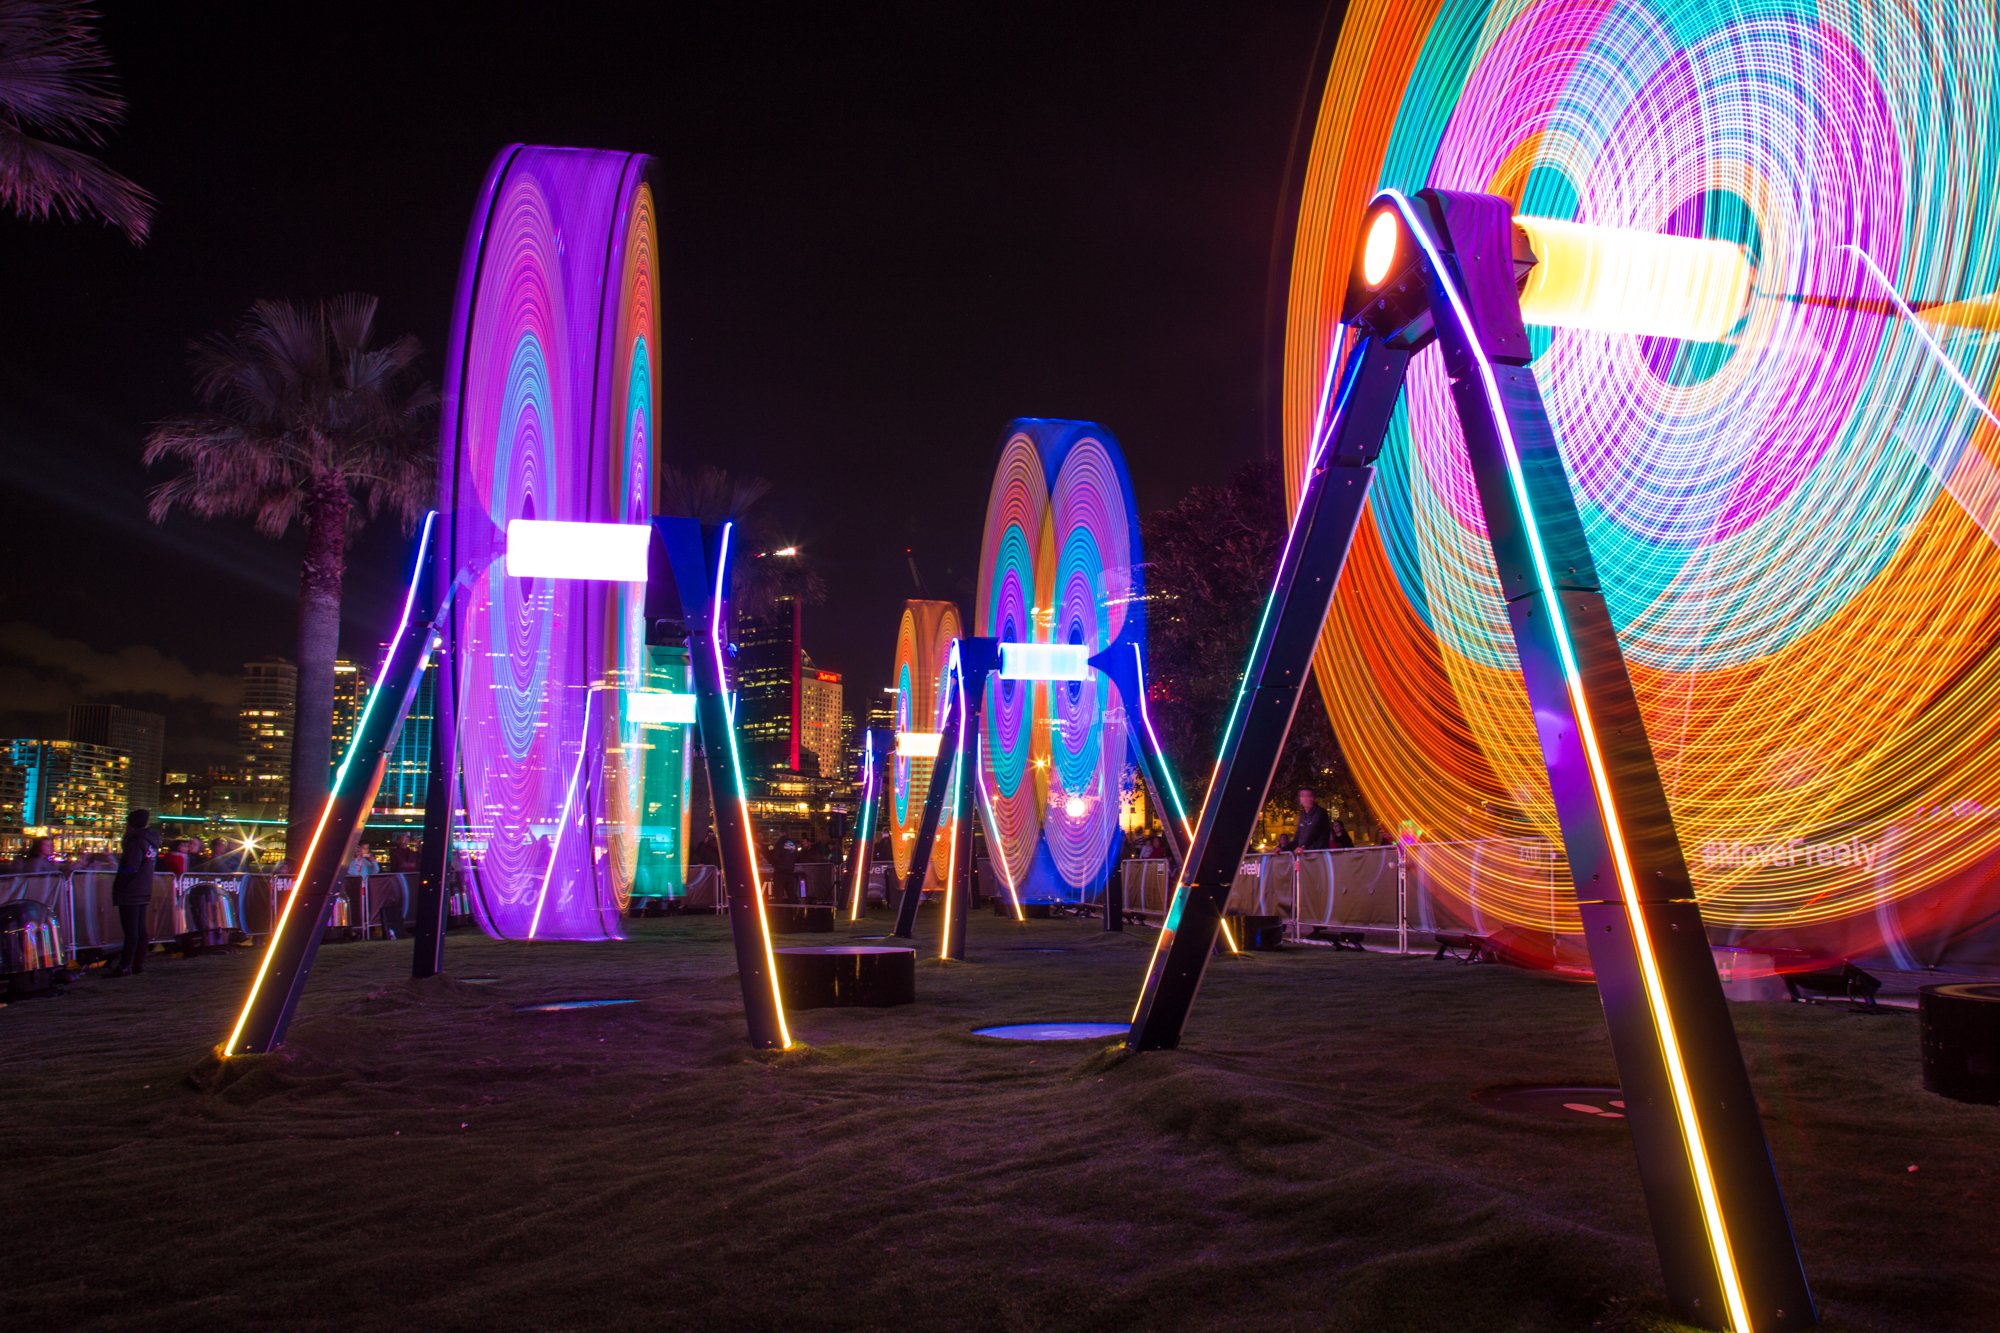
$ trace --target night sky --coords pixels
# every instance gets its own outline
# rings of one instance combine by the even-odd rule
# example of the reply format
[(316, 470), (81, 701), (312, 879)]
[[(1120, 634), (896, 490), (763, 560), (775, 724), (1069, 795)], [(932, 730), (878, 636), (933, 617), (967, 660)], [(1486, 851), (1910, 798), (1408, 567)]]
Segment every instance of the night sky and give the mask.
[[(228, 760), (240, 663), (293, 650), (296, 550), (234, 525), (145, 520), (141, 441), (150, 422), (193, 408), (186, 343), (233, 326), (254, 299), (377, 293), (382, 332), (417, 334), (439, 379), (455, 279), (476, 189), (493, 154), (511, 140), (641, 150), (661, 158), (664, 184), (664, 443), (670, 458), (770, 478), (772, 514), (825, 571), (831, 601), (808, 613), (806, 644), (823, 666), (847, 672), (851, 700), (886, 682), (911, 548), (930, 595), (969, 599), (997, 430), (1014, 415), (1093, 417), (1120, 436), (1143, 510), (1230, 475), (1244, 456), (1275, 449), (1276, 333), (1290, 239), (1283, 197), (1329, 3), (826, 6), (645, 4), (624, 13), (587, 4), (512, 6), (114, 4), (102, 27), (131, 109), (102, 156), (158, 196), (154, 234), (142, 250), (98, 225), (0, 222), (0, 458), (6, 501), (0, 532), (0, 735), (58, 734), (69, 701), (124, 702), (168, 713), (170, 767)], [(366, 532), (351, 557), (344, 648), (369, 657), (405, 579), (410, 541), (386, 523)]]

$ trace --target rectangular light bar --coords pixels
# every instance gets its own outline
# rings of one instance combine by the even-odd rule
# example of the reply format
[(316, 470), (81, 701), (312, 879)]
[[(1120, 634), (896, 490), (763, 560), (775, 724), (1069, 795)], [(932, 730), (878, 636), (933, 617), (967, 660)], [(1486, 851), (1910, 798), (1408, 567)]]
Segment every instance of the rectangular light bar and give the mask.
[(938, 732), (897, 732), (897, 756), (907, 759), (917, 758), (935, 759), (940, 751), (942, 734)]
[(695, 694), (661, 690), (636, 690), (627, 692), (625, 698), (625, 715), (628, 721), (644, 725), (693, 725), (696, 721), (696, 698)]
[(1090, 652), (1085, 644), (1001, 643), (1001, 678), (1010, 680), (1085, 681), (1094, 677), (1089, 663)]
[(1527, 324), (1563, 327), (1717, 342), (1728, 336), (1745, 315), (1756, 273), (1743, 246), (1720, 240), (1631, 231), (1550, 219), (1517, 216), (1514, 220), (1538, 259), (1520, 292), (1521, 313)]
[(508, 577), (628, 582), (646, 582), (651, 529), (648, 524), (627, 524), (514, 519), (507, 524), (505, 568)]

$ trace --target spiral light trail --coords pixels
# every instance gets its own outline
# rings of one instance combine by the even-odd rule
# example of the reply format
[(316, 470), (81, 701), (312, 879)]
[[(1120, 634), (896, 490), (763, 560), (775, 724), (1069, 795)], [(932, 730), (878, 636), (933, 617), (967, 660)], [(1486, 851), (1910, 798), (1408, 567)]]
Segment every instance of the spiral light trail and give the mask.
[[(1123, 458), (1111, 433), (1091, 423), (1025, 418), (1010, 424), (1001, 441), (984, 529), (973, 633), (1007, 642), (1081, 645), (1094, 655), (1121, 640), (1144, 644), (1137, 515)], [(989, 680), (980, 751), (987, 805), (982, 814), (989, 842), (1002, 852), (1003, 876), (1021, 899), (1076, 899), (1099, 886), (1119, 845), (1123, 782), (1127, 763), (1126, 704), (1107, 676), (1080, 681)]]
[[(2000, 560), (1992, 403), (2000, 373), (2000, 332), (1985, 315), (2000, 284), (2000, 134), (1993, 7), (1928, 0), (1886, 6), (1850, 3), (1356, 0), (1341, 31), (1308, 162), (1290, 281), (1284, 411), (1288, 479), (1296, 494), (1329, 364), (1342, 353), (1337, 315), (1366, 203), (1379, 187), (1467, 189), (1511, 196), (1522, 215), (1740, 245), (1756, 273), (1745, 315), (1717, 342), (1573, 329), (1533, 329), (1536, 366), (1709, 922), (1740, 934), (1775, 929), (1852, 953), (1913, 929), (1949, 930), (1949, 903), (2000, 849)], [(1443, 366), (1432, 354), (1416, 359), (1315, 665), (1346, 752), (1375, 814), (1439, 842), (1557, 834), (1546, 779)], [(1477, 907), (1490, 919), (1546, 929), (1552, 905), (1546, 866), (1479, 866)], [(1471, 889), (1474, 853), (1429, 852), (1439, 885)], [(1574, 929), (1574, 910), (1559, 900), (1557, 925)]]
[(505, 524), (517, 518), (636, 523), (648, 520), (657, 435), (658, 327), (657, 227), (649, 158), (623, 153), (516, 146), (502, 152), (488, 173), (461, 272), (446, 396), (447, 443), (440, 460), (446, 567), (467, 581), (452, 611), (450, 663), (440, 701), (456, 741), (453, 837), (481, 926), (496, 938), (615, 938), (632, 879), (640, 794), (639, 725), (626, 715), (625, 692), (645, 683), (641, 585), (507, 577), (503, 565)]
[[(899, 625), (895, 665), (895, 728), (898, 733), (935, 733), (940, 727), (946, 698), (945, 685), (953, 642), (963, 633), (959, 610), (950, 602), (931, 600), (907, 601)], [(898, 881), (908, 874), (930, 787), (934, 758), (913, 758), (898, 752), (889, 762), (892, 815), (892, 854)], [(943, 889), (949, 856), (948, 821), (941, 824), (929, 858), (925, 890)]]

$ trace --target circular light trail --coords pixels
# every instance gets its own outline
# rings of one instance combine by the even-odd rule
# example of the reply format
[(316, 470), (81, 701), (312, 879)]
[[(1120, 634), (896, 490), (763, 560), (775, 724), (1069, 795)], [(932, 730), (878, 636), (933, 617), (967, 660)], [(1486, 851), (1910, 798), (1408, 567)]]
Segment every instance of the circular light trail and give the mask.
[(616, 939), (633, 872), (639, 796), (638, 727), (625, 717), (625, 688), (644, 682), (643, 586), (507, 577), (503, 563), (505, 525), (514, 518), (636, 523), (650, 518), (659, 375), (658, 236), (649, 159), (632, 154), (518, 146), (503, 151), (489, 171), (461, 270), (446, 391), (447, 445), (440, 458), (440, 504), (446, 516), (445, 565), (465, 579), (453, 608), (438, 705), (455, 738), (453, 841), (480, 926), (496, 938)]
[[(1007, 642), (1081, 645), (1094, 655), (1122, 640), (1143, 645), (1144, 625), (1137, 512), (1122, 454), (1110, 433), (1091, 423), (1026, 418), (1012, 423), (1002, 438), (985, 520), (973, 633)], [(1107, 677), (1095, 673), (1086, 681), (989, 680), (980, 740), (982, 809), (989, 845), (1000, 851), (994, 867), (1025, 898), (1074, 900), (1098, 888), (1118, 846), (1127, 748), (1125, 702)]]
[[(1944, 931), (2000, 845), (2000, 548), (2000, 419), (1993, 416), (2000, 340), (1981, 300), (2000, 288), (2000, 155), (1993, 9), (1929, 0), (1888, 8), (1827, 3), (1357, 0), (1343, 24), (1307, 165), (1287, 310), (1284, 422), (1288, 480), (1295, 495), (1340, 334), (1337, 318), (1368, 202), (1379, 187), (1464, 189), (1508, 195), (1524, 215), (1740, 244), (1756, 267), (1756, 287), (1741, 325), (1715, 343), (1570, 329), (1531, 331), (1540, 381), (1708, 920), (1727, 932), (1816, 930), (1815, 945), (1851, 953), (1919, 931)], [(1314, 665), (1363, 794), (1383, 823), (1421, 828), (1433, 888), (1471, 898), (1481, 918), (1534, 930), (1576, 929), (1574, 906), (1546, 865), (1477, 852), (1474, 839), (1558, 837), (1543, 764), (1442, 364), (1417, 357)]]
[[(898, 732), (936, 733), (942, 725), (952, 642), (963, 634), (959, 611), (952, 603), (932, 600), (907, 601), (899, 626), (895, 666), (895, 727)], [(899, 882), (907, 875), (923, 817), (934, 760), (922, 757), (910, 758), (898, 753), (890, 761), (890, 787), (893, 814), (892, 857)], [(949, 819), (941, 822), (929, 861), (925, 889), (943, 889), (948, 860)]]

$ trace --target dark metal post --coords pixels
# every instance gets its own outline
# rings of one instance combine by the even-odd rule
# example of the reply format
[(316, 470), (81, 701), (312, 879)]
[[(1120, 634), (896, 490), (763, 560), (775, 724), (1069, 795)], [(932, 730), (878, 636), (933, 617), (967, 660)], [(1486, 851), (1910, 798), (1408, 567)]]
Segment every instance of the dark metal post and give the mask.
[(431, 724), (430, 765), (427, 777), (424, 832), (419, 870), (419, 885), (413, 923), (413, 977), (420, 979), (441, 974), (449, 912), (449, 894), (446, 882), (450, 828), (450, 792), (455, 763), (454, 738), (445, 707), (446, 672), (441, 671)]
[(1137, 1051), (1176, 1047), (1197, 989), (1220, 933), (1224, 908), (1288, 732), (1340, 571), (1363, 507), (1377, 455), (1402, 382), (1409, 351), (1368, 337), (1350, 355), (1318, 458), (1306, 482), (1240, 690), (1223, 733), (1221, 752), (1147, 977), (1128, 1042)]
[(927, 876), (932, 850), (940, 824), (958, 747), (957, 741), (961, 725), (961, 712), (958, 694), (955, 688), (947, 701), (938, 754), (933, 762), (923, 815), (898, 904), (894, 937), (907, 939), (912, 937), (924, 881)]
[(450, 595), (450, 583), (431, 577), (431, 537), (437, 521), (434, 513), (425, 520), (403, 624), (392, 642), (312, 838), (302, 857), (290, 897), (273, 928), (252, 987), (234, 1027), (219, 1048), (225, 1057), (270, 1051), (282, 1043), (317, 953), (329, 902), (344, 878), (345, 870), (380, 785), (393, 742), (415, 696), (438, 616)]
[(1714, 1326), (1802, 1327), (1815, 1321), (1815, 1311), (1668, 801), (1537, 382), (1517, 299), (1512, 258), (1515, 230), (1508, 202), (1489, 196), (1427, 191), (1414, 202), (1439, 228), (1443, 262), (1430, 265), (1431, 304), (1503, 590), (1586, 933), (1670, 1300), (1684, 1318)]
[(750, 1040), (755, 1047), (780, 1050), (790, 1046), (757, 863), (724, 668), (727, 641), (726, 596), (732, 525), (706, 526), (691, 518), (654, 518), (645, 613), (649, 643), (688, 642), (690, 670), (711, 789), (713, 815), (728, 898), (731, 927)]
[(953, 811), (954, 823), (953, 863), (957, 879), (948, 893), (948, 909), (941, 958), (963, 960), (966, 926), (976, 882), (976, 867), (973, 856), (973, 833), (979, 817), (977, 796), (971, 785), (982, 781), (974, 757), (981, 728), (987, 682), (1000, 665), (1000, 644), (994, 637), (961, 638), (957, 644), (958, 691), (963, 713), (958, 739), (957, 804)]
[(1537, 261), (1523, 252), (1506, 200), (1426, 191), (1413, 202), (1385, 191), (1374, 207), (1397, 211), (1395, 254), (1370, 286), (1358, 274), (1344, 314), (1362, 338), (1348, 360), (1328, 442), (1305, 488), (1190, 854), (1129, 1040), (1139, 1050), (1176, 1044), (1207, 953), (1189, 940), (1208, 938), (1289, 724), (1409, 352), (1435, 338), (1441, 343), (1510, 617), (1597, 977), (1669, 1296), (1684, 1318), (1737, 1328), (1804, 1327), (1816, 1318), (1677, 834), (1557, 446), (1533, 374), (1515, 286), (1519, 269)]

